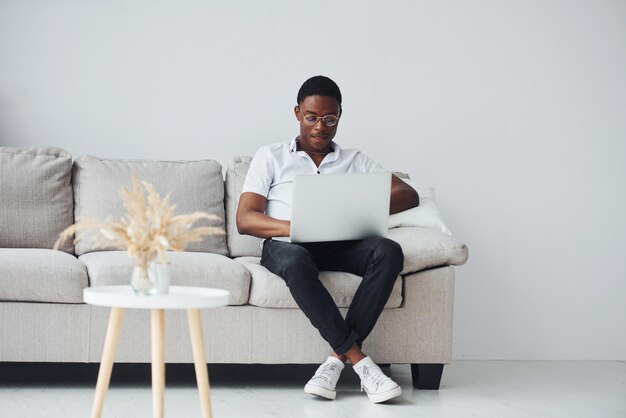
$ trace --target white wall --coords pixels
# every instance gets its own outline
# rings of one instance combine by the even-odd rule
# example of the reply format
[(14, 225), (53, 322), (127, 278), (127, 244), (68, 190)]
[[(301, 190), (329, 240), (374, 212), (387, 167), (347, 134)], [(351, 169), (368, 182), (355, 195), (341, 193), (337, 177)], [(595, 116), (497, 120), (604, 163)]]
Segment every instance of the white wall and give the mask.
[(626, 224), (626, 1), (409, 1), (403, 2), (319, 1), (303, 6), (293, 1), (99, 1), (69, 0), (49, 1), (0, 0), (0, 144), (7, 146), (59, 145), (77, 157), (84, 154), (112, 157), (193, 159), (213, 158), (225, 165), (232, 155), (251, 155), (261, 144), (286, 140), (298, 133), (292, 111), (298, 86), (310, 75), (325, 74), (335, 79), (343, 90), (345, 114), (336, 140), (345, 147), (360, 147), (390, 169), (410, 172), (412, 177), (436, 187), (442, 213), (457, 236), (469, 244), (470, 260), (457, 270), (454, 357), (460, 359), (626, 359), (626, 271), (624, 267)]

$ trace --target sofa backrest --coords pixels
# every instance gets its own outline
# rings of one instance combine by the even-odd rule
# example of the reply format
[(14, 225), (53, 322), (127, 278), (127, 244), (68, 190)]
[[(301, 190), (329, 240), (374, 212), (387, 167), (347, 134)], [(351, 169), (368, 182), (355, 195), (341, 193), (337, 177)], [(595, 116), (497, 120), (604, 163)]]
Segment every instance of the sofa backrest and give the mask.
[(230, 257), (251, 256), (259, 257), (261, 254), (261, 245), (262, 239), (246, 235), (239, 234), (236, 227), (236, 211), (242, 189), (252, 158), (243, 156), (232, 158), (229, 163), (225, 176), (225, 183), (226, 195), (225, 199), (226, 215), (226, 223), (227, 241)]
[[(201, 211), (216, 215), (222, 219), (218, 222), (212, 221), (210, 225), (224, 228), (224, 184), (221, 165), (217, 161), (211, 160), (185, 161), (160, 161), (103, 159), (85, 155), (74, 162), (73, 176), (74, 192), (74, 214), (77, 221), (87, 216), (103, 220), (108, 218), (119, 219), (125, 213), (119, 190), (123, 187), (130, 188), (132, 184), (131, 177), (134, 172), (138, 179), (151, 183), (162, 197), (171, 191), (171, 202), (176, 205), (176, 214), (183, 214)], [(208, 252), (227, 255), (226, 239), (224, 235), (213, 235), (204, 238), (201, 242), (192, 243), (184, 250), (194, 252)], [(83, 241), (76, 244), (76, 254), (80, 255), (96, 250), (90, 242)], [(195, 226), (209, 225), (208, 221), (198, 222)]]
[[(73, 223), (73, 199), (71, 178), (72, 158), (68, 152), (58, 147), (32, 148), (24, 149), (0, 147), (0, 248), (52, 248), (60, 233)], [(74, 249), (72, 243), (68, 241), (59, 249), (72, 254)]]

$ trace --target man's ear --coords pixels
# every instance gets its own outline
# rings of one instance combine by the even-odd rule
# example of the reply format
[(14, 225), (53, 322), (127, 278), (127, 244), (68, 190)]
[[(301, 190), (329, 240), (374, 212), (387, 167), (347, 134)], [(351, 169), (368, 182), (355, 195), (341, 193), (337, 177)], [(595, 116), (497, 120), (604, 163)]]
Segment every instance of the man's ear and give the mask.
[(299, 106), (297, 105), (295, 106), (294, 107), (294, 113), (297, 120), (300, 120), (299, 115), (300, 111), (299, 113)]

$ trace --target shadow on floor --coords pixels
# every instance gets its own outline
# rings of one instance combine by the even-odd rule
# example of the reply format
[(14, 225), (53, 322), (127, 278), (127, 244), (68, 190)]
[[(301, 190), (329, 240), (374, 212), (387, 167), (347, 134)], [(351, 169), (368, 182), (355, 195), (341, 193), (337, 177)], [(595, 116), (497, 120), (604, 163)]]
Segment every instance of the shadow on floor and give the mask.
[[(99, 363), (32, 363), (0, 362), (0, 387), (48, 387), (52, 385), (68, 387), (95, 387), (99, 367)], [(271, 388), (303, 386), (314, 373), (318, 365), (210, 364), (209, 369), (211, 386), (224, 388), (235, 387), (256, 387)], [(110, 387), (133, 387), (140, 386), (151, 387), (151, 374), (150, 363), (114, 363)], [(196, 387), (194, 364), (166, 364), (166, 382), (167, 386)], [(358, 377), (348, 367), (341, 377), (339, 385), (359, 386)]]

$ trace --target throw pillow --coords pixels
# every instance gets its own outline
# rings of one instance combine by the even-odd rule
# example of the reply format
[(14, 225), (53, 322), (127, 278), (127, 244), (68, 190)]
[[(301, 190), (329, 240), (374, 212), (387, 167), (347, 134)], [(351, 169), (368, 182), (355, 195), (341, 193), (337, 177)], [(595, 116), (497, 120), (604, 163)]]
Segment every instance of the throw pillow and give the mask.
[(441, 218), (436, 203), (434, 191), (432, 188), (428, 187), (410, 180), (402, 179), (419, 193), (420, 202), (418, 207), (412, 208), (405, 211), (390, 215), (389, 220), (389, 229), (408, 226), (409, 227), (422, 227), (434, 229), (452, 236), (452, 234)]

